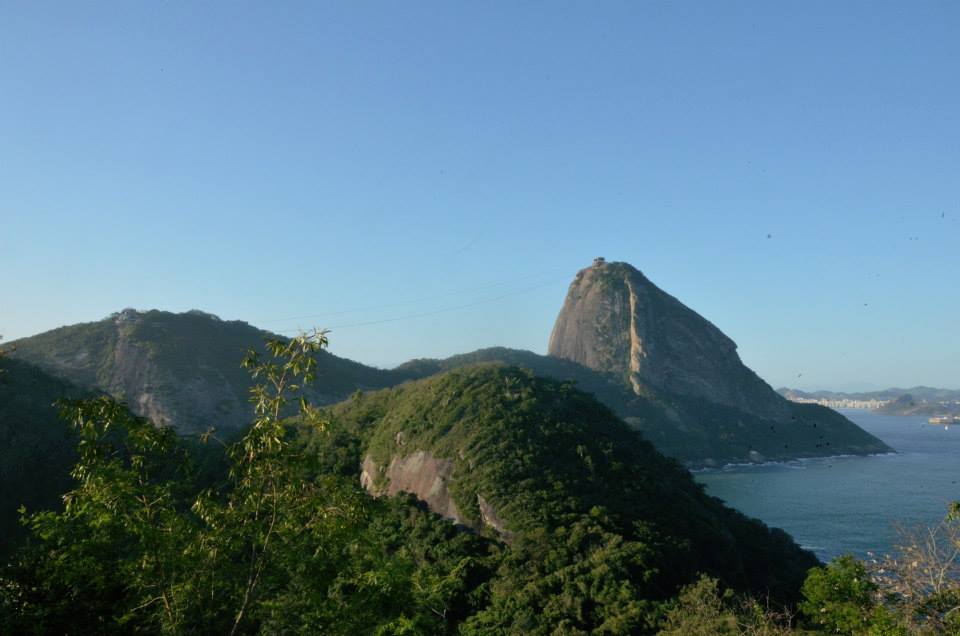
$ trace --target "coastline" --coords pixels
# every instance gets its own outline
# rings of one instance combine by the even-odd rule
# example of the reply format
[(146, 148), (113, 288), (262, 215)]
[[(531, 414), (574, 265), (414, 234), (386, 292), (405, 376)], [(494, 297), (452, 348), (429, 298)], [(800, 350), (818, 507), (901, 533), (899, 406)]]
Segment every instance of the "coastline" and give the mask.
[(747, 467), (756, 468), (771, 466), (787, 466), (791, 464), (802, 464), (814, 461), (821, 460), (862, 457), (874, 457), (891, 456), (899, 454), (896, 450), (881, 452), (860, 454), (856, 453), (843, 453), (831, 455), (818, 455), (757, 461), (730, 462), (717, 466), (711, 466), (700, 464), (684, 464), (688, 471), (693, 474), (720, 472), (727, 470)]

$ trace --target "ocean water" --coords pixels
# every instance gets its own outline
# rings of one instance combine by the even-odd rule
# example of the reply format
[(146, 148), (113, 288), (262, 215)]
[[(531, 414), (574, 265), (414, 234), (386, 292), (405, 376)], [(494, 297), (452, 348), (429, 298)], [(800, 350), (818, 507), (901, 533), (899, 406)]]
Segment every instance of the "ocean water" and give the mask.
[(706, 487), (707, 492), (746, 514), (789, 532), (798, 543), (826, 561), (846, 552), (864, 559), (870, 551), (878, 555), (889, 553), (896, 543), (898, 526), (907, 528), (933, 524), (944, 518), (950, 502), (960, 500), (960, 426), (943, 427), (928, 424), (926, 417), (880, 415), (864, 410), (841, 410), (846, 416), (896, 450), (895, 454), (862, 457), (846, 456), (761, 465), (740, 465), (697, 472), (694, 477)]

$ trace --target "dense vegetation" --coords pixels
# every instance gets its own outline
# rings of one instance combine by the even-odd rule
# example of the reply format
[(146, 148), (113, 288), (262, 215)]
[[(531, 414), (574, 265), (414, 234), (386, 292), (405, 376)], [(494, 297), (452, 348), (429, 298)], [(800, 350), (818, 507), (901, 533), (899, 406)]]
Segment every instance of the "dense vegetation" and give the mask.
[[(380, 466), (387, 466), (392, 458), (423, 450), (455, 462), (450, 490), (460, 513), (476, 526), (481, 520), (476, 497), (482, 496), (514, 535), (539, 542), (579, 523), (628, 546), (632, 541), (644, 556), (645, 586), (636, 592), (646, 598), (665, 595), (692, 579), (698, 570), (712, 573), (739, 589), (770, 590), (782, 600), (797, 590), (807, 569), (815, 564), (813, 557), (797, 548), (783, 532), (770, 530), (722, 506), (718, 500), (705, 496), (686, 470), (662, 455), (592, 397), (565, 383), (535, 377), (532, 373), (512, 367), (484, 365), (457, 370), (395, 389), (362, 396), (333, 408), (333, 425), (359, 433), (366, 453)], [(556, 549), (549, 540), (542, 550)]]
[[(387, 391), (358, 395), (333, 409), (317, 409), (301, 398), (303, 385), (316, 375), (324, 334), (268, 342), (263, 354), (251, 352), (243, 363), (256, 380), (251, 391), (255, 420), (239, 440), (221, 447), (211, 434), (204, 452), (105, 397), (63, 402), (77, 458), (62, 509), (27, 512), (24, 521), (31, 535), (0, 572), (0, 633), (23, 634), (515, 634), (766, 634), (813, 633), (890, 635), (959, 633), (960, 593), (956, 553), (960, 548), (960, 521), (955, 514), (924, 538), (906, 542), (902, 556), (873, 566), (846, 559), (805, 572), (817, 563), (782, 533), (745, 518), (705, 495), (680, 466), (659, 454), (602, 405), (568, 384), (541, 379), (515, 368), (488, 365), (456, 371)], [(472, 529), (452, 525), (411, 497), (373, 499), (358, 486), (358, 464), (368, 455), (381, 465), (418, 448), (455, 461), (450, 490)], [(493, 505), (506, 528), (489, 527), (477, 514), (477, 494)]]
[(70, 488), (69, 468), (76, 462), (77, 437), (60, 421), (55, 402), (60, 399), (80, 396), (81, 392), (69, 383), (56, 379), (21, 361), (0, 357), (0, 558), (6, 555), (12, 544), (24, 535), (17, 510), (22, 504), (31, 510), (59, 508), (60, 496)]
[[(106, 397), (67, 403), (63, 409), (79, 439), (74, 488), (66, 494), (64, 511), (31, 513), (25, 520), (34, 537), (6, 567), (0, 586), (0, 633), (35, 634), (194, 633), (445, 633), (473, 610), (500, 546), (451, 526), (408, 501), (374, 501), (361, 492), (356, 482), (317, 469), (316, 459), (292, 445), (281, 415), (302, 380), (313, 375), (322, 338), (269, 343), (272, 356), (264, 362), (253, 352), (245, 363), (264, 383), (253, 390), (257, 419), (240, 441), (228, 447), (229, 468), (215, 484), (204, 485), (188, 452), (170, 428), (158, 428)], [(300, 426), (322, 427), (317, 411), (304, 402), (299, 413)]]

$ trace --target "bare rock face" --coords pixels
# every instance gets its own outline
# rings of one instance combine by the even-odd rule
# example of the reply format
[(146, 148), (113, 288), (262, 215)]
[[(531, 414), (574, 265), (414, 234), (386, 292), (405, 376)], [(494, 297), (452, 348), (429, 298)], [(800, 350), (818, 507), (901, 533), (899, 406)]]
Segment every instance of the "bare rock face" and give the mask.
[(496, 510), (479, 492), (476, 496), (480, 522), (472, 523), (461, 514), (449, 490), (449, 486), (455, 467), (453, 460), (440, 458), (427, 451), (419, 450), (409, 455), (392, 457), (388, 466), (381, 466), (369, 455), (362, 462), (360, 479), (362, 487), (373, 496), (394, 496), (402, 492), (412, 494), (425, 503), (431, 511), (461, 525), (479, 530), (481, 525), (491, 527), (505, 540), (511, 540), (515, 535), (506, 526)]
[(477, 502), (479, 509), (482, 523), (487, 526), (493, 528), (500, 536), (509, 541), (515, 536), (513, 532), (508, 529), (495, 508), (488, 503), (481, 494), (477, 494)]
[[(40, 368), (51, 375), (82, 387), (100, 390), (128, 403), (132, 411), (160, 425), (169, 425), (184, 433), (199, 432), (214, 427), (220, 430), (236, 430), (248, 425), (254, 413), (249, 400), (250, 374), (239, 365), (248, 348), (264, 353), (263, 339), (276, 337), (240, 321), (224, 321), (210, 314), (194, 310), (182, 314), (126, 309), (100, 321), (64, 327), (16, 341), (15, 356)], [(324, 352), (318, 357), (317, 382), (306, 389), (311, 400), (318, 405), (338, 401), (360, 388), (377, 388), (397, 383), (401, 379), (390, 372), (374, 369)]]
[(598, 258), (592, 266), (580, 271), (571, 285), (550, 337), (549, 355), (574, 361), (595, 370), (619, 375), (640, 395), (647, 387), (676, 394), (695, 397), (730, 406), (765, 418), (782, 419), (789, 416), (789, 404), (767, 384), (741, 362), (734, 342), (710, 322), (652, 283), (639, 271), (627, 263), (607, 263)]
[(376, 496), (393, 496), (402, 492), (410, 493), (426, 503), (430, 510), (459, 524), (464, 524), (463, 518), (448, 490), (448, 485), (454, 466), (451, 460), (434, 457), (430, 452), (418, 451), (404, 457), (394, 456), (389, 465), (382, 470), (370, 456), (366, 457), (363, 462), (361, 476), (361, 484), (367, 491)]
[[(119, 396), (128, 402), (133, 412), (158, 424), (167, 424), (174, 419), (175, 406), (155, 389), (169, 383), (170, 379), (163, 369), (152, 363), (148, 346), (131, 337), (129, 326), (138, 319), (136, 315), (130, 316), (131, 310), (125, 310), (120, 316), (128, 315), (124, 320), (116, 319), (116, 334), (112, 350), (108, 352), (109, 364), (103, 365), (101, 372), (100, 383), (104, 390), (114, 396)], [(243, 405), (238, 402), (236, 407), (242, 409)]]

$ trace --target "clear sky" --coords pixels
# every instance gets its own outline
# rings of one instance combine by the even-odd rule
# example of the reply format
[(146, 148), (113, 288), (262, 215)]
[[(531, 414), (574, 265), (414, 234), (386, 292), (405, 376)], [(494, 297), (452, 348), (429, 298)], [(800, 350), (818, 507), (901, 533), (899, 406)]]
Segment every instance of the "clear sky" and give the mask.
[(595, 256), (630, 262), (738, 341), (743, 360), (775, 386), (846, 389), (922, 384), (960, 388), (960, 3), (954, 2), (304, 2), (2, 2), (0, 8), (0, 332), (7, 341), (69, 323), (97, 320), (122, 307), (204, 310), (276, 331), (313, 326), (330, 327), (333, 352), (377, 366), (501, 345), (543, 351), (570, 279)]

